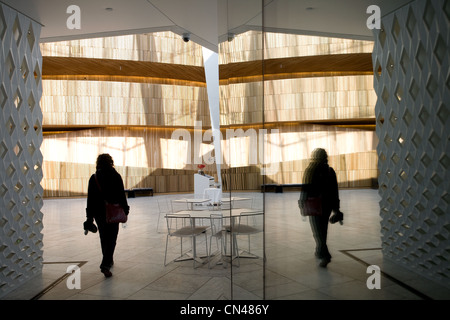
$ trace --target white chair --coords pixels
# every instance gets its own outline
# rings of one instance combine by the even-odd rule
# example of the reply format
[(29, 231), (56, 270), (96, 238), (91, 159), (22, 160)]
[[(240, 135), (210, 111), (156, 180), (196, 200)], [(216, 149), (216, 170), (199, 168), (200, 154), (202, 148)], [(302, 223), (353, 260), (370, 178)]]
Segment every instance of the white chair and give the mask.
[(189, 210), (190, 210), (189, 205), (190, 204), (186, 201), (184, 201), (177, 199), (171, 199), (170, 202), (171, 213), (175, 213), (180, 211)]
[[(210, 214), (210, 220), (211, 230), (209, 246), (208, 261), (208, 265), (210, 269), (211, 267), (212, 246), (213, 238), (216, 238), (216, 243), (217, 249), (220, 253), (220, 262), (223, 263), (224, 250), (226, 249), (224, 241), (224, 236), (223, 219), (223, 215), (220, 213)], [(225, 253), (226, 255), (226, 250)]]
[(171, 209), (168, 202), (168, 199), (161, 197), (162, 198), (157, 198), (158, 208), (159, 213), (158, 214), (157, 227), (156, 229), (158, 233), (159, 231), (159, 229), (161, 217), (163, 217), (168, 214), (171, 213)]
[(186, 214), (166, 214), (167, 229), (166, 244), (165, 252), (164, 265), (167, 266), (167, 253), (169, 238), (174, 237), (180, 238), (180, 256), (173, 261), (182, 261), (182, 258), (185, 253), (183, 253), (183, 238), (190, 238), (192, 242), (191, 247), (192, 247), (194, 268), (196, 267), (197, 254), (196, 243), (196, 238), (201, 235), (205, 235), (206, 252), (208, 252), (207, 237), (206, 232), (208, 228), (207, 226), (195, 226), (195, 225), (190, 215)]
[(252, 195), (252, 200), (251, 209), (253, 210), (262, 211), (263, 209), (264, 204), (262, 196), (254, 195), (253, 197)]
[[(241, 255), (240, 250), (238, 243), (238, 236), (247, 236), (248, 240), (248, 247), (246, 251), (247, 253), (246, 258), (259, 258), (259, 256), (251, 252), (251, 235), (263, 232), (263, 212), (244, 212), (238, 216), (233, 218), (231, 224), (225, 227), (226, 232), (231, 234), (232, 239), (232, 256), (237, 256), (236, 257), (239, 265), (239, 259)], [(234, 255), (233, 254), (234, 249)]]

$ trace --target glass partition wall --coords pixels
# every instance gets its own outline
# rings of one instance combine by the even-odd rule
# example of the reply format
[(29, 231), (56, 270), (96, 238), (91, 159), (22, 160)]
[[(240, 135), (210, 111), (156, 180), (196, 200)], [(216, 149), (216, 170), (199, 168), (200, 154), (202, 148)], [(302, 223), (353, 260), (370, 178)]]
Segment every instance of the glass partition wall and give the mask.
[[(377, 178), (377, 166), (374, 106), (376, 101), (371, 60), (372, 42), (300, 34), (277, 28), (277, 8), (264, 0), (246, 1), (249, 12), (244, 13), (231, 0), (220, 6), (219, 19), (226, 19), (226, 29), (219, 30), (218, 61), (218, 78), (219, 112), (212, 117), (209, 94), (205, 77), (205, 50), (193, 40), (185, 44), (176, 33), (166, 32), (41, 44), (41, 50), (46, 68), (58, 68), (58, 58), (83, 58), (117, 70), (124, 61), (143, 72), (135, 76), (123, 74), (119, 76), (68, 74), (61, 75), (43, 74), (43, 97), (40, 102), (43, 113), (44, 140), (41, 149), (44, 156), (42, 185), (46, 198), (86, 195), (87, 182), (94, 169), (95, 156), (101, 152), (111, 153), (128, 189), (153, 187), (158, 198), (178, 198), (180, 193), (192, 194), (198, 165), (205, 164), (204, 171), (222, 186), (224, 241), (223, 261), (215, 259), (195, 271), (214, 277), (214, 298), (236, 299), (292, 299), (306, 297), (302, 293), (311, 281), (319, 281), (314, 254), (315, 243), (309, 223), (302, 221), (297, 204), (304, 171), (314, 148), (321, 147), (327, 150), (330, 164), (336, 170), (339, 187), (372, 187)], [(151, 231), (163, 236), (164, 223), (155, 213), (155, 227)], [(161, 63), (178, 65), (176, 69), (158, 69)], [(220, 137), (216, 136), (214, 119), (219, 119)], [(138, 66), (145, 61), (151, 73), (144, 72)], [(298, 19), (309, 11), (303, 11), (286, 18)], [(148, 246), (129, 239), (131, 246)], [(252, 21), (244, 21), (244, 17), (252, 16)], [(336, 66), (343, 66), (340, 70), (332, 69)], [(283, 193), (276, 192), (283, 186)]]
[(239, 9), (233, 7), (232, 2), (227, 2), (227, 14), (219, 13), (227, 19), (227, 30), (218, 30), (221, 34), (219, 45), (220, 109), (220, 122), (223, 139), (223, 162), (222, 171), (223, 197), (231, 200), (230, 207), (224, 215), (229, 215), (227, 220), (232, 222), (226, 245), (230, 255), (227, 272), (224, 297), (236, 300), (251, 300), (265, 299), (264, 284), (265, 261), (264, 246), (264, 194), (260, 188), (264, 184), (265, 156), (265, 147), (268, 137), (264, 124), (264, 106), (263, 51), (264, 41), (262, 29), (262, 1), (248, 2), (256, 14), (255, 23), (257, 27), (246, 31), (239, 30)]
[[(220, 73), (220, 107), (224, 149), (223, 183), (224, 197), (251, 197), (251, 209), (264, 213), (254, 223), (260, 223), (260, 229), (249, 235), (236, 233), (236, 247), (241, 252), (238, 259), (235, 255), (229, 271), (229, 297), (233, 299), (301, 299), (306, 297), (305, 290), (320, 284), (322, 278), (314, 252), (316, 246), (309, 222), (301, 218), (297, 203), (304, 172), (309, 163), (310, 155), (315, 148), (323, 148), (327, 151), (329, 163), (336, 171), (339, 188), (376, 187), (378, 171), (377, 166), (374, 106), (377, 100), (373, 88), (373, 73), (371, 61), (373, 42), (296, 32), (283, 29), (284, 22), (276, 19), (300, 19), (312, 11), (305, 8), (301, 12), (295, 3), (288, 16), (277, 11), (276, 4), (262, 0), (249, 2), (249, 6), (254, 5), (255, 13), (248, 29), (237, 28), (240, 12), (227, 1), (227, 40), (219, 41)], [(243, 201), (235, 207), (245, 206)], [(252, 255), (247, 253), (249, 244)]]

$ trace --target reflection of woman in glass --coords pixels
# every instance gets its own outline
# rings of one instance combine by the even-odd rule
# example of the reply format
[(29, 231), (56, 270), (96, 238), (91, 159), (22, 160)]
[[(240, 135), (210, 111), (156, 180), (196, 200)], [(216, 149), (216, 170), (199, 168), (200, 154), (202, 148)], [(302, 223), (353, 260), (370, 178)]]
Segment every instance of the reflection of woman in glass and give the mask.
[[(322, 215), (309, 217), (313, 235), (316, 242), (316, 247), (315, 254), (321, 261), (320, 266), (325, 268), (331, 260), (331, 255), (326, 244), (327, 238), (328, 224), (332, 210), (336, 214), (343, 215), (339, 210), (339, 199), (337, 179), (334, 169), (329, 166), (327, 153), (324, 149), (318, 148), (313, 151), (312, 158), (310, 163), (305, 171), (304, 182), (305, 186), (304, 190), (307, 195), (315, 197), (322, 196)], [(342, 216), (333, 222), (344, 219)]]

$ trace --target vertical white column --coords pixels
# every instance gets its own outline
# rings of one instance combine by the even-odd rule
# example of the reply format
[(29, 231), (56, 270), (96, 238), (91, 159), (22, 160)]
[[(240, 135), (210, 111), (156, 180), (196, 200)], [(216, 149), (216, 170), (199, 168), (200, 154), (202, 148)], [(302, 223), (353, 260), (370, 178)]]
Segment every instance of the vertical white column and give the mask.
[(204, 47), (203, 48), (203, 55), (205, 74), (207, 86), (207, 91), (209, 106), (213, 135), (213, 141), (215, 153), (215, 160), (219, 185), (222, 190), (221, 167), (221, 161), (222, 157), (221, 150), (220, 118), (220, 111), (219, 82), (219, 72), (218, 53)]
[(42, 59), (39, 45), (40, 25), (7, 6), (0, 3), (0, 191), (0, 296), (3, 296), (42, 271), (43, 243), (42, 226), (42, 200), (43, 190), (40, 184), (43, 176), (42, 169), (42, 155), (40, 148), (43, 140), (42, 129), (42, 114), (39, 103), (42, 95), (42, 83), (41, 79)]
[(450, 238), (450, 147), (449, 140), (450, 116), (450, 75), (449, 71), (450, 59), (448, 52), (450, 44), (449, 30), (450, 18), (448, 1), (440, 0), (427, 1), (417, 0), (383, 17), (381, 21), (381, 29), (375, 29), (375, 42), (373, 55), (374, 75), (374, 85), (378, 98), (375, 109), (379, 142), (377, 149), (379, 174), (382, 244), (384, 256), (423, 276), (434, 280), (450, 288), (450, 280), (448, 273), (450, 262), (449, 252)]

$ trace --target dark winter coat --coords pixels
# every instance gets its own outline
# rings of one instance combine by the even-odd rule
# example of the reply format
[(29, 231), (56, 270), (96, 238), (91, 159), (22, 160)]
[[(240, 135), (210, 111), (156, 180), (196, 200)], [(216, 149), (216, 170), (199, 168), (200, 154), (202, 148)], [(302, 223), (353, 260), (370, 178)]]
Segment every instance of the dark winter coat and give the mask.
[[(129, 208), (125, 194), (123, 181), (121, 175), (112, 167), (110, 168), (105, 168), (97, 170), (95, 174), (93, 174), (89, 180), (88, 189), (88, 193), (86, 213), (86, 217), (89, 219), (95, 218), (96, 221), (102, 220), (102, 221), (106, 220), (105, 207), (105, 200), (109, 203), (118, 203), (123, 207), (127, 216), (129, 212)], [(99, 189), (95, 177), (96, 175), (101, 188), (101, 192)]]

